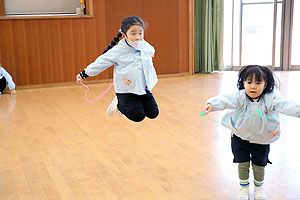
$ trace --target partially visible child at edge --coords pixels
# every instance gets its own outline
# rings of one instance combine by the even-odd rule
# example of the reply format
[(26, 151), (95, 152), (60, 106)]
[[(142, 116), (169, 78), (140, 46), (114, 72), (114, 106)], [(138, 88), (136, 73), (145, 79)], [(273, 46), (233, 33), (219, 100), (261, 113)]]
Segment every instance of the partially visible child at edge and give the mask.
[(222, 125), (232, 130), (231, 145), (234, 157), (233, 162), (238, 164), (238, 171), (241, 187), (237, 199), (242, 200), (249, 200), (249, 169), (251, 160), (254, 177), (254, 196), (256, 200), (261, 200), (266, 199), (266, 195), (263, 189), (265, 170), (266, 163), (271, 163), (268, 158), (271, 143), (279, 139), (280, 135), (279, 113), (300, 118), (300, 104), (283, 97), (276, 93), (273, 89), (279, 88), (278, 83), (275, 79), (276, 77), (270, 69), (264, 66), (250, 65), (242, 68), (239, 72), (237, 86), (239, 90), (235, 94), (221, 95), (209, 99), (204, 107), (205, 112), (218, 111), (226, 109), (233, 109), (222, 117)]
[(15, 83), (14, 83), (12, 78), (10, 74), (1, 66), (1, 61), (0, 64), (0, 95), (1, 95), (7, 86), (11, 93), (11, 95), (15, 95), (16, 93), (15, 87)]
[[(95, 76), (114, 64), (114, 86), (116, 95), (106, 112), (107, 116), (111, 116), (118, 111), (120, 117), (124, 115), (129, 119), (135, 122), (140, 122), (146, 117), (153, 119), (157, 117), (159, 113), (158, 106), (151, 91), (158, 81), (155, 69), (152, 60), (155, 50), (149, 43), (144, 40), (144, 23), (142, 19), (137, 16), (129, 16), (122, 21), (121, 28), (116, 37), (112, 40), (110, 45), (104, 50), (103, 54), (96, 59), (96, 61), (87, 66), (81, 73), (76, 76), (78, 82), (91, 76)], [(126, 37), (120, 40), (121, 36)]]

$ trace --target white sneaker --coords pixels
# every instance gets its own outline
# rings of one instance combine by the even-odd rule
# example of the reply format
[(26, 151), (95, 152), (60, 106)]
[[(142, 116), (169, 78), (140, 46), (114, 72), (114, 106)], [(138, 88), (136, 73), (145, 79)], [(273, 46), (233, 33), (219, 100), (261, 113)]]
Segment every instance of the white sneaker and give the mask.
[(125, 115), (123, 114), (122, 114), (119, 110), (118, 113), (118, 117), (121, 118)]
[(113, 116), (118, 110), (117, 106), (118, 102), (118, 101), (117, 97), (115, 97), (112, 102), (108, 107), (106, 111), (106, 115), (109, 116)]
[(254, 199), (257, 200), (266, 200), (266, 195), (264, 191), (262, 186), (258, 187), (255, 187), (254, 190)]
[(237, 200), (249, 200), (249, 188), (241, 188), (239, 193), (237, 197)]

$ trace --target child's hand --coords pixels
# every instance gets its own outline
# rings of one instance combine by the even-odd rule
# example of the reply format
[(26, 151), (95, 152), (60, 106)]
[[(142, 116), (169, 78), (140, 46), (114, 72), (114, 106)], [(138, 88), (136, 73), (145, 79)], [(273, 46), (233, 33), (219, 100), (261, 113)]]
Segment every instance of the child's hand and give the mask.
[(16, 95), (16, 90), (11, 90), (11, 95)]
[(82, 82), (83, 80), (80, 75), (81, 74), (77, 74), (76, 79), (76, 83)]
[(212, 108), (212, 105), (211, 104), (207, 104), (205, 105), (203, 111), (204, 109), (205, 114), (209, 114), (207, 113), (211, 112)]

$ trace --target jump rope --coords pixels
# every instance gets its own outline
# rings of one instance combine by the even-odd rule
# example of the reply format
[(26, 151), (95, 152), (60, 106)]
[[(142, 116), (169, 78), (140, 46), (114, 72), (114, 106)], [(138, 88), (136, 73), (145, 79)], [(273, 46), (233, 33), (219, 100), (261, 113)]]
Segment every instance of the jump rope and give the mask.
[(87, 102), (90, 103), (94, 103), (100, 100), (104, 95), (108, 93), (111, 88), (114, 84), (115, 83), (111, 83), (109, 87), (104, 91), (98, 95), (98, 97), (92, 100), (89, 100), (87, 96), (87, 94), (89, 91), (90, 90), (89, 87), (80, 81), (78, 81), (80, 84), (87, 88), (87, 90), (85, 92), (85, 97)]
[[(264, 116), (261, 110), (259, 109), (257, 109), (257, 113), (260, 118), (265, 118), (269, 120), (278, 120), (279, 122), (279, 118), (277, 117), (268, 116)], [(209, 117), (207, 117), (207, 112), (201, 112), (200, 115), (201, 116), (206, 118), (207, 119), (216, 123), (218, 123), (220, 122), (216, 120)], [(242, 116), (246, 117), (248, 116), (244, 115)]]
[[(86, 87), (87, 90), (85, 92), (85, 97), (87, 102), (90, 103), (94, 103), (98, 101), (106, 94), (107, 94), (114, 84), (115, 83), (111, 83), (107, 89), (101, 93), (96, 98), (92, 100), (88, 99), (87, 94), (89, 92), (90, 88), (86, 85), (80, 81), (78, 81), (79, 83), (85, 87)], [(271, 120), (279, 120), (279, 118), (270, 116), (265, 116), (263, 115), (261, 110), (259, 109), (257, 109), (258, 116), (261, 118), (265, 118)], [(207, 117), (207, 112), (201, 112), (200, 115), (201, 116), (206, 118), (207, 119), (216, 123), (218, 123), (220, 122), (216, 120), (209, 117)]]
[[(100, 100), (104, 95), (108, 93), (111, 88), (114, 84), (115, 83), (111, 83), (107, 89), (98, 95), (99, 96), (92, 100), (90, 100), (88, 99), (87, 94), (89, 91), (90, 90), (89, 87), (80, 81), (78, 79), (78, 82), (82, 85), (88, 89), (85, 92), (85, 97), (87, 102), (90, 103), (94, 103)], [(265, 116), (263, 115), (261, 110), (259, 109), (257, 109), (257, 113), (260, 118), (265, 118), (271, 120), (279, 120), (279, 118), (270, 116)], [(207, 119), (216, 123), (218, 123), (220, 122), (216, 120), (209, 117), (207, 117), (207, 112), (201, 112), (200, 115), (201, 116), (206, 118)]]

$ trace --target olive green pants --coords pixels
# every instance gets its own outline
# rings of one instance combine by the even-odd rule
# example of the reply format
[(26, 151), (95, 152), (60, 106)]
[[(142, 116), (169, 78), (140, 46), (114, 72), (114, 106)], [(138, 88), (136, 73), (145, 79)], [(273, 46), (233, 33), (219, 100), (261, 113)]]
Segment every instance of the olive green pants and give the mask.
[[(239, 175), (239, 179), (242, 180), (248, 180), (249, 178), (249, 174), (250, 162), (241, 162), (243, 163), (239, 163), (238, 169)], [(258, 166), (254, 164), (252, 164), (254, 179), (257, 181), (262, 181), (264, 180), (265, 168), (264, 166)]]

